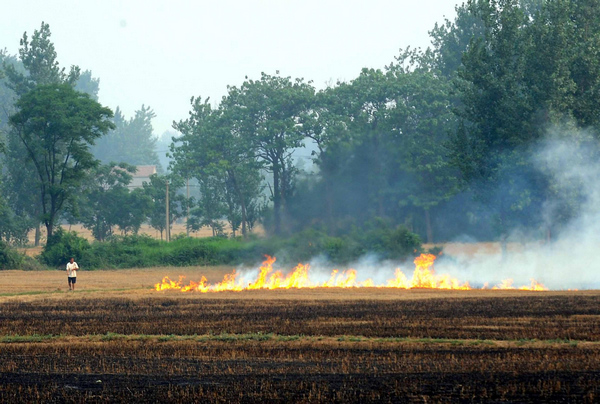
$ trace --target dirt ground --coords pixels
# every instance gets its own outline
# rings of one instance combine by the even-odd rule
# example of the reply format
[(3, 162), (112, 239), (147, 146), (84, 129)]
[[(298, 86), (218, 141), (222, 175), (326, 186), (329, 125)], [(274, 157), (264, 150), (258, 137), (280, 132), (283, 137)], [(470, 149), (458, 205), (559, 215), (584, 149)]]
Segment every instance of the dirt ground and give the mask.
[[(33, 288), (11, 297), (4, 294), (0, 306), (0, 402), (135, 403), (139, 402), (280, 403), (470, 403), (493, 402), (546, 403), (597, 403), (600, 396), (600, 291), (575, 292), (465, 291), (461, 292), (381, 290), (377, 289), (268, 291), (213, 294), (153, 292), (141, 286), (152, 282), (138, 271), (119, 271), (130, 276), (121, 278), (104, 272), (82, 274), (81, 289), (75, 292), (53, 291), (34, 296)], [(13, 273), (0, 280), (3, 290), (27, 283), (40, 287), (44, 280), (27, 277), (32, 273)], [(42, 274), (49, 276), (65, 275), (57, 271)], [(213, 268), (215, 275), (223, 269)]]

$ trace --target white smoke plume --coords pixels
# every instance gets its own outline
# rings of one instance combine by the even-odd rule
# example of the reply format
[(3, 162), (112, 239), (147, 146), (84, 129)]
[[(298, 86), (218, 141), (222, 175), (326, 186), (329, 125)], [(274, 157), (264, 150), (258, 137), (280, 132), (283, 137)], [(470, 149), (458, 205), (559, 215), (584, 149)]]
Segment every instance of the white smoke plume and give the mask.
[(500, 252), (493, 254), (482, 252), (473, 256), (459, 254), (451, 257), (441, 257), (436, 264), (436, 271), (447, 272), (461, 279), (467, 280), (474, 286), (482, 286), (485, 282), (492, 286), (507, 278), (513, 278), (515, 285), (526, 285), (532, 277), (552, 290), (579, 289), (600, 289), (600, 163), (596, 151), (600, 149), (598, 143), (585, 131), (572, 129), (567, 133), (559, 129), (554, 129), (540, 146), (539, 150), (532, 158), (537, 168), (549, 174), (552, 181), (554, 194), (542, 207), (547, 225), (552, 225), (557, 218), (558, 211), (557, 206), (578, 199), (578, 214), (567, 223), (557, 234), (553, 234), (551, 240), (538, 240), (525, 243), (517, 249), (509, 250), (504, 257)]

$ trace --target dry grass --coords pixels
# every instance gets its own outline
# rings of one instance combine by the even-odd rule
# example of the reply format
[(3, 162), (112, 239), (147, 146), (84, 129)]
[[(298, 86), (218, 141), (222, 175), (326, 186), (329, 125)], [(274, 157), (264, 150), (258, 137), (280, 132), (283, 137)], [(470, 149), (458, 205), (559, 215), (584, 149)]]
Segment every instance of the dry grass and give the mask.
[[(226, 273), (230, 273), (234, 268), (225, 266), (217, 267), (199, 267), (155, 267), (151, 268), (92, 271), (79, 270), (76, 293), (90, 297), (110, 297), (127, 296), (131, 298), (169, 297), (180, 299), (240, 299), (331, 300), (407, 300), (441, 298), (508, 297), (519, 296), (529, 296), (541, 293), (547, 296), (573, 296), (576, 292), (530, 292), (514, 290), (495, 291), (491, 290), (453, 291), (420, 289), (404, 290), (384, 288), (328, 289), (320, 289), (229, 292), (202, 294), (194, 292), (182, 293), (178, 291), (169, 291), (157, 292), (152, 288), (166, 276), (176, 280), (182, 275), (187, 280), (199, 280), (204, 274), (210, 282), (221, 281)], [(9, 270), (0, 272), (0, 302), (26, 299), (30, 301), (38, 299), (63, 299), (68, 292), (66, 271), (31, 271)], [(579, 291), (578, 295), (596, 295), (594, 291)]]

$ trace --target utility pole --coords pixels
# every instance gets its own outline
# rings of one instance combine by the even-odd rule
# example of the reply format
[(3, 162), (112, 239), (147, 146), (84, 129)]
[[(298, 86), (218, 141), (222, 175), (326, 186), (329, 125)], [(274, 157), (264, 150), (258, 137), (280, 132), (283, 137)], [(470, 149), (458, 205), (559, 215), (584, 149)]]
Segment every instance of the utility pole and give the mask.
[(166, 227), (165, 238), (168, 243), (170, 240), (170, 230), (169, 209), (169, 182), (170, 181), (166, 180)]
[(186, 188), (187, 198), (186, 203), (187, 207), (186, 220), (186, 234), (188, 238), (190, 236), (188, 224), (190, 211), (189, 200), (190, 196), (189, 191), (189, 178), (187, 178), (186, 181)]

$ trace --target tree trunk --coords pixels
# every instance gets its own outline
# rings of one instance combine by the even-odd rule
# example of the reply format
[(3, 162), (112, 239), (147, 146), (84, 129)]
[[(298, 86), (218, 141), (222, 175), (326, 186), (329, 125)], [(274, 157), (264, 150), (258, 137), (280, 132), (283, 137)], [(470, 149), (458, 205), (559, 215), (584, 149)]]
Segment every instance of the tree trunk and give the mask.
[(232, 178), (235, 190), (237, 194), (239, 199), (242, 212), (242, 235), (245, 239), (247, 235), (247, 212), (245, 200), (238, 184), (237, 178), (234, 172), (231, 172), (230, 174)]
[(433, 241), (433, 232), (432, 227), (430, 214), (430, 210), (427, 208), (428, 209), (424, 209), (425, 211), (425, 215), (426, 229), (427, 243), (432, 245)]
[(274, 214), (274, 233), (278, 236), (281, 232), (281, 201), (280, 178), (279, 166), (277, 163), (273, 165), (273, 186), (274, 190), (273, 192)]
[(331, 180), (328, 176), (325, 180), (325, 192), (326, 212), (325, 210), (326, 218), (326, 222), (329, 226), (333, 225), (333, 191), (331, 183)]
[(37, 223), (36, 227), (35, 228), (34, 244), (37, 248), (40, 244), (41, 234), (41, 228), (40, 223)]
[(47, 238), (47, 243), (51, 238), (53, 234), (53, 225), (52, 221), (48, 221), (46, 222)]
[(288, 177), (288, 171), (286, 167), (285, 161), (282, 161), (281, 169), (280, 182), (280, 196), (281, 194), (280, 201), (281, 199), (280, 208), (280, 231), (282, 225), (281, 220), (281, 216), (286, 217), (287, 207), (287, 201), (286, 201), (288, 189), (287, 188), (289, 178)]

